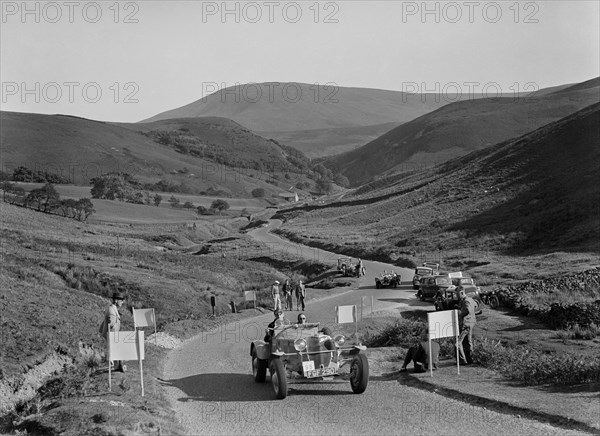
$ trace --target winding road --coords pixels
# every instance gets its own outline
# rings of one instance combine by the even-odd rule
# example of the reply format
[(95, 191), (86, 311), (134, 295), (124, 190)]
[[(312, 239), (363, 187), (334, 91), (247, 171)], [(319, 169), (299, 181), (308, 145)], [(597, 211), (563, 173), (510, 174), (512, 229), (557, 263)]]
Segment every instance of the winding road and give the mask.
[[(266, 383), (255, 383), (251, 374), (250, 345), (253, 340), (262, 338), (266, 326), (272, 319), (271, 313), (229, 324), (192, 338), (170, 353), (163, 375), (164, 390), (179, 420), (189, 435), (286, 434), (408, 434), (478, 435), (487, 434), (567, 435), (580, 433), (557, 428), (535, 421), (490, 411), (480, 407), (400, 384), (397, 380), (379, 376), (371, 376), (366, 392), (359, 395), (353, 394), (348, 381), (339, 380), (302, 384), (289, 383), (289, 396), (284, 400), (275, 400), (269, 376)], [(374, 311), (431, 310), (431, 305), (417, 300), (409, 284), (395, 289), (374, 289), (374, 276), (385, 269), (396, 269), (405, 283), (412, 278), (412, 271), (377, 262), (363, 261), (368, 273), (360, 281), (360, 287), (345, 293), (308, 303), (306, 313), (309, 321), (319, 321), (323, 324), (334, 323), (334, 305), (360, 304), (362, 297), (374, 297)], [(273, 220), (268, 228), (255, 229), (251, 234), (257, 240), (279, 246), (283, 250), (293, 249), (305, 257), (335, 263), (338, 255), (285, 241), (267, 231), (281, 224)], [(290, 312), (294, 319), (297, 312)]]

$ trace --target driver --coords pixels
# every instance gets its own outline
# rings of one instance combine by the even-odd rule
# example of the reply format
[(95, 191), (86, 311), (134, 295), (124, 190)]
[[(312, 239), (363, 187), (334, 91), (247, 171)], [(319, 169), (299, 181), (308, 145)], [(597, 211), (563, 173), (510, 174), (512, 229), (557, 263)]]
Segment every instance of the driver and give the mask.
[(307, 323), (307, 319), (303, 312), (298, 315), (298, 321), (297, 323), (301, 325), (305, 325)]

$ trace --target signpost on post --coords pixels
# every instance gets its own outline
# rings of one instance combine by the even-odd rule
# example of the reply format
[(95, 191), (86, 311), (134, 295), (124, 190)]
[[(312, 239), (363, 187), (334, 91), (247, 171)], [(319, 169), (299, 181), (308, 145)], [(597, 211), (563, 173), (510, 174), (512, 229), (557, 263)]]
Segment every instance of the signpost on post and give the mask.
[(244, 291), (245, 302), (246, 301), (253, 301), (253, 304), (255, 310), (256, 308), (256, 291)]
[(157, 328), (155, 312), (154, 308), (142, 309), (136, 309), (132, 309), (133, 313), (134, 326), (137, 331), (138, 328), (149, 327), (154, 327), (155, 345), (157, 345)]
[[(137, 330), (135, 331), (123, 331), (115, 332), (111, 331), (107, 332), (108, 352), (108, 357), (109, 361), (123, 360), (125, 361), (138, 360), (140, 371), (141, 395), (144, 396), (143, 370), (143, 366), (142, 362), (145, 357), (144, 342), (144, 330)], [(109, 364), (109, 392), (112, 388), (111, 369)]]
[(458, 347), (459, 326), (458, 319), (458, 310), (453, 310), (449, 311), (427, 312), (428, 322), (428, 333), (429, 355), (429, 366), (431, 377), (433, 377), (433, 369), (431, 344), (431, 340), (448, 337), (454, 337), (456, 342), (457, 373), (460, 374), (459, 356)]
[(355, 304), (351, 306), (336, 306), (336, 324), (355, 323), (355, 335), (358, 343), (357, 308)]

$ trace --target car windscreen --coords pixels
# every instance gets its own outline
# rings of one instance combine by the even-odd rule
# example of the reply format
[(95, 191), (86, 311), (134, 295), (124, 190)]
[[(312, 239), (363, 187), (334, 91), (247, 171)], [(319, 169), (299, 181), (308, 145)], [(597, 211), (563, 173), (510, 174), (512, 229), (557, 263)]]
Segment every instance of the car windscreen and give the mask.
[(442, 277), (438, 277), (440, 278), (436, 278), (435, 281), (436, 285), (448, 286), (451, 285), (451, 280), (450, 278)]
[(419, 275), (426, 275), (431, 274), (431, 270), (427, 269), (426, 269), (418, 268), (415, 273)]
[(463, 278), (462, 280), (461, 278), (459, 284), (463, 286), (466, 285), (473, 285), (473, 279), (469, 278)]

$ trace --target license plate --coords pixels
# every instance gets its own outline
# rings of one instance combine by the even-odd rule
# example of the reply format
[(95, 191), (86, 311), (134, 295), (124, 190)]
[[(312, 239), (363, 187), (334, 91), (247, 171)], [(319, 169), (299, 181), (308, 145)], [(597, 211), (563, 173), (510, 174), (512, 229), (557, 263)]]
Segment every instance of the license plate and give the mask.
[(312, 370), (310, 370), (305, 372), (305, 376), (308, 378), (312, 378), (329, 376), (337, 374), (336, 373), (336, 368), (332, 367), (325, 367), (327, 368), (323, 368)]

